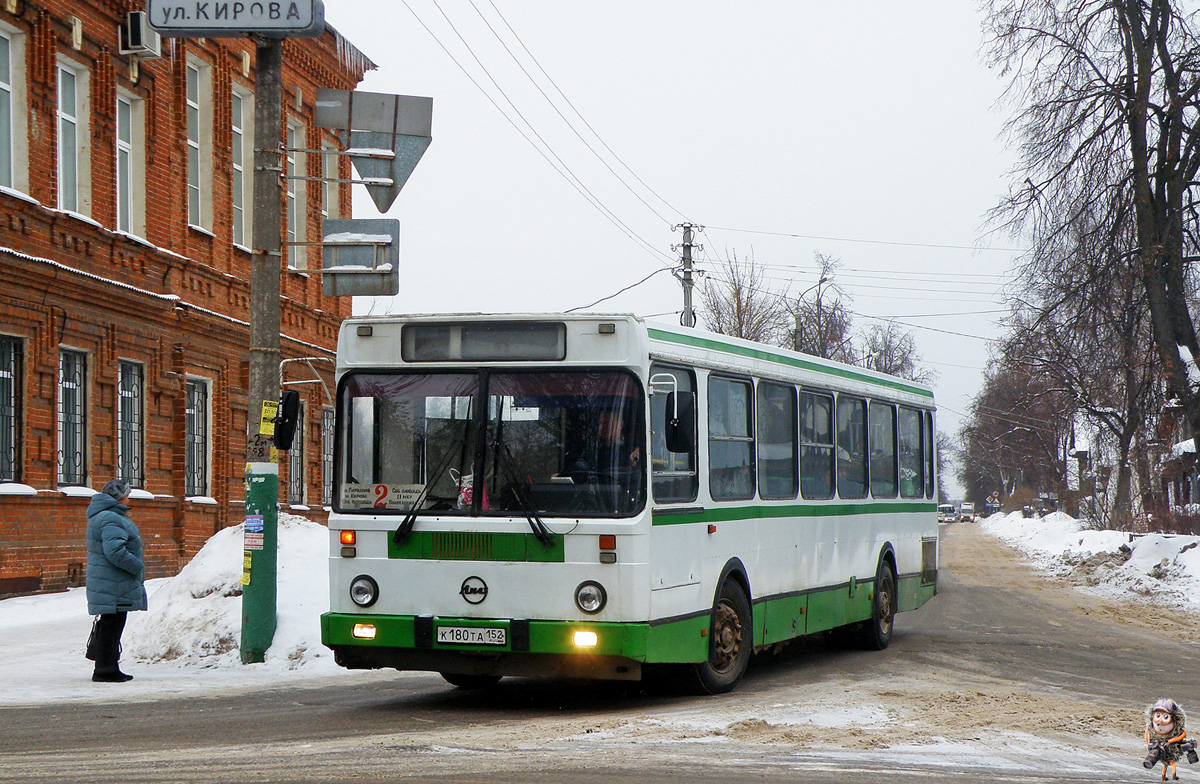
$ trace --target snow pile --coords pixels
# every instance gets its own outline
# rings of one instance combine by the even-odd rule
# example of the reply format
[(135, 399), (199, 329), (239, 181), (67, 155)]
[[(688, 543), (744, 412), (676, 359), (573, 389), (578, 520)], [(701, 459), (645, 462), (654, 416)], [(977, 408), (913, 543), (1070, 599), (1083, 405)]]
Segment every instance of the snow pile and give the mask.
[[(150, 595), (148, 613), (131, 613), (124, 639), (124, 654), (142, 663), (171, 662), (181, 666), (221, 667), (239, 664), (242, 603), (243, 526), (239, 524), (216, 532), (176, 577), (166, 580)], [(328, 607), (328, 529), (304, 518), (280, 512), (278, 528), (277, 585), (277, 628), (265, 662), (268, 667), (296, 668), (319, 658), (331, 658), (331, 652), (320, 644), (320, 616)]]
[(1019, 511), (1007, 515), (996, 514), (981, 522), (984, 530), (1023, 551), (1037, 567), (1055, 576), (1067, 578), (1087, 587), (1094, 593), (1115, 598), (1128, 598), (1132, 594), (1159, 604), (1182, 604), (1200, 613), (1200, 537), (1181, 535), (1131, 535), (1125, 532), (1088, 530), (1077, 520), (1064, 513), (1056, 512), (1043, 517), (1025, 518)]

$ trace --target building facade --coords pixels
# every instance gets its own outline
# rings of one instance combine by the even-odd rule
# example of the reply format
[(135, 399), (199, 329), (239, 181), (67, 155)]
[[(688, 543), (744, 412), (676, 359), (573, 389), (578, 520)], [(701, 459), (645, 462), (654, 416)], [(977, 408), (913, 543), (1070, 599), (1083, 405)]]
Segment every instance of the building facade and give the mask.
[[(130, 23), (129, 13), (145, 7), (136, 0), (0, 0), (0, 330), (0, 597), (81, 585), (86, 561), (85, 510), (93, 492), (114, 477), (134, 485), (132, 514), (146, 543), (147, 577), (174, 575), (217, 529), (242, 522), (247, 406), (256, 46), (250, 39), (160, 39)], [(350, 311), (350, 299), (322, 297), (319, 248), (289, 244), (281, 261), (281, 373), (302, 394), (302, 418), (293, 449), (279, 457), (282, 507), (321, 521), (330, 490), (332, 412), (329, 390), (338, 324)], [(281, 142), (284, 242), (319, 241), (322, 218), (350, 216), (350, 186), (326, 181), (350, 176), (334, 133), (313, 124), (316, 88), (354, 89), (373, 64), (330, 27), (319, 37), (283, 42), (284, 137)]]

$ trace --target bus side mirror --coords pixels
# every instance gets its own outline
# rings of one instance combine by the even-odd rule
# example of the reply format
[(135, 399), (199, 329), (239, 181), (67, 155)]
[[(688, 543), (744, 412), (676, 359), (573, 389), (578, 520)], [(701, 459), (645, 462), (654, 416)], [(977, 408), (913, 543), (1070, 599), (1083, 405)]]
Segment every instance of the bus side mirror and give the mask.
[(693, 392), (671, 392), (667, 394), (665, 410), (666, 419), (664, 433), (666, 448), (672, 453), (685, 453), (693, 451), (695, 447), (695, 398)]
[(300, 394), (294, 390), (282, 391), (273, 439), (273, 445), (278, 449), (286, 451), (291, 448), (297, 426), (300, 406)]

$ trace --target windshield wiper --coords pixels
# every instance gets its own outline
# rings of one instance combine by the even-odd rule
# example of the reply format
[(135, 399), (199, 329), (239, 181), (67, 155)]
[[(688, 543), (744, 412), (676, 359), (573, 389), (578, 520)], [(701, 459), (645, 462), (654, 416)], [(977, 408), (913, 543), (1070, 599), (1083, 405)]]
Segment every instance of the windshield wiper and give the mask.
[(448, 467), (456, 452), (461, 445), (465, 444), (467, 428), (463, 430), (462, 437), (449, 443), (444, 457), (442, 461), (432, 474), (428, 474), (425, 486), (414, 500), (409, 510), (393, 534), (393, 539), (396, 544), (405, 544), (415, 524), (421, 506), (427, 498), (430, 490), (436, 481)]
[(492, 443), (492, 448), (505, 472), (515, 495), (535, 536), (543, 545), (550, 546), (554, 544), (554, 538), (552, 532), (541, 519), (534, 508), (526, 492), (520, 482), (515, 469), (515, 462), (503, 440), (501, 427), (497, 427), (496, 436)]

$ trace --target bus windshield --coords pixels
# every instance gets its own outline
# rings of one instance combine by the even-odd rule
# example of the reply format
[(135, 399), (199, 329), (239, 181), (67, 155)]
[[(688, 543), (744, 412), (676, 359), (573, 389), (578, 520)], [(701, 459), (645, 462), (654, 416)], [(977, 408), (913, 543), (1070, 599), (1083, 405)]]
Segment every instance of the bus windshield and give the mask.
[(629, 516), (643, 508), (645, 497), (644, 397), (636, 377), (624, 371), (574, 372), (482, 372), (472, 373), (354, 373), (343, 378), (339, 394), (339, 478), (335, 506), (339, 511), (407, 514), (411, 509), (449, 515)]

